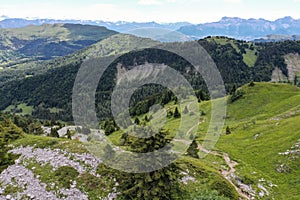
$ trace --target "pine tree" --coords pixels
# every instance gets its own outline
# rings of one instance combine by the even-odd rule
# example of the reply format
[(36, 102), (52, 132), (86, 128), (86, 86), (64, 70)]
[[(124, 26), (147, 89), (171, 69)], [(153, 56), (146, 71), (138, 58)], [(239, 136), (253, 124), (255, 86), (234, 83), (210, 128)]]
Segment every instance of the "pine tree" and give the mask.
[(115, 131), (115, 129), (113, 125), (111, 124), (110, 124), (106, 126), (104, 130), (106, 136), (107, 135), (108, 136), (109, 135)]
[(145, 122), (149, 122), (150, 121), (147, 115), (145, 115), (144, 120)]
[(56, 128), (51, 128), (50, 135), (50, 137), (54, 137), (59, 138), (59, 136), (58, 132)]
[(187, 151), (187, 154), (192, 157), (195, 158), (199, 158), (198, 152), (199, 153), (198, 145), (196, 141), (197, 140), (193, 140), (193, 141)]
[(228, 125), (226, 128), (226, 135), (232, 134), (231, 133), (231, 131)]
[(187, 114), (189, 111), (186, 105), (183, 112), (185, 114)]
[(67, 130), (67, 134), (66, 132), (67, 138), (71, 140), (72, 139), (72, 135), (70, 130), (68, 128)]
[(41, 126), (35, 123), (31, 123), (28, 128), (30, 131), (30, 133), (33, 133), (35, 135), (40, 135), (44, 134), (44, 132)]
[(235, 83), (232, 87), (231, 91), (230, 92), (231, 95), (235, 94), (235, 93), (237, 89)]
[(106, 119), (104, 123), (102, 128), (104, 129), (105, 135), (107, 135), (107, 136), (114, 132), (115, 130), (116, 132), (116, 125), (114, 121), (115, 120)]
[[(125, 199), (142, 199), (146, 200), (159, 199), (173, 199), (172, 196), (174, 193), (178, 194), (179, 188), (179, 176), (178, 168), (176, 164), (172, 164), (159, 170), (148, 173), (122, 173), (117, 181), (120, 183), (120, 188), (122, 192), (122, 197)], [(152, 152), (166, 146), (170, 141), (167, 137), (169, 133), (165, 131), (161, 131), (153, 136), (153, 131), (152, 133), (150, 129), (147, 134), (152, 136), (148, 138), (139, 139), (131, 137), (130, 147), (133, 152), (142, 153)], [(143, 163), (140, 164), (143, 165)]]
[(140, 125), (140, 121), (139, 118), (135, 118), (135, 119), (134, 123), (138, 125)]
[(128, 133), (124, 132), (126, 133), (123, 133), (121, 137), (120, 142), (119, 142), (121, 146), (126, 145), (128, 141)]
[(4, 141), (3, 138), (0, 138), (0, 172), (2, 172), (2, 170), (6, 168), (7, 164), (8, 156), (7, 150), (8, 152), (8, 150)]
[(296, 85), (297, 87), (298, 83), (298, 77), (299, 76), (295, 75), (294, 80), (294, 85)]
[(15, 162), (14, 161), (18, 156), (8, 153), (9, 149), (7, 145), (12, 142), (22, 137), (23, 137), (24, 133), (21, 128), (20, 128), (13, 123), (10, 119), (5, 117), (0, 113), (0, 173), (10, 165), (11, 165)]
[(180, 118), (181, 116), (179, 112), (177, 107), (176, 106), (174, 113), (174, 118)]
[(173, 112), (171, 111), (170, 110), (167, 114), (168, 119), (169, 118), (172, 118), (173, 116)]

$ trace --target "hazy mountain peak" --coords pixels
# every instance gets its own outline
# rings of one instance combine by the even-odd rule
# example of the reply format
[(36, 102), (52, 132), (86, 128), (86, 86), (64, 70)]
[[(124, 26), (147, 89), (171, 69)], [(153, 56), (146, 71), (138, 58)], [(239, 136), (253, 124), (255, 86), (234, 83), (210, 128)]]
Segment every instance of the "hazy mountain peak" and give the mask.
[[(296, 20), (289, 16), (273, 21), (266, 20), (261, 18), (257, 19), (252, 18), (248, 19), (245, 19), (237, 17), (229, 17), (225, 16), (219, 22), (206, 23), (195, 25), (185, 22), (170, 23), (144, 22), (128, 22), (124, 21), (112, 22), (107, 22), (99, 20), (64, 20), (42, 19), (38, 19), (30, 20), (26, 19), (10, 18), (3, 19), (0, 23), (0, 28), (18, 28), (30, 25), (55, 24), (62, 23), (89, 25), (102, 26), (115, 31), (123, 33), (131, 33), (136, 30), (140, 31), (144, 29), (147, 31), (149, 28), (158, 30), (163, 29), (172, 31), (176, 31), (185, 36), (185, 38), (191, 38), (196, 39), (203, 38), (207, 36), (220, 36), (224, 35), (226, 36), (244, 40), (252, 40), (265, 37), (267, 35), (300, 35), (300, 20)], [(179, 37), (178, 41), (182, 41), (182, 37)]]
[(274, 21), (270, 21), (263, 19), (244, 19), (236, 17), (224, 17), (218, 22), (209, 23), (187, 26), (181, 27), (178, 31), (189, 36), (196, 38), (203, 38), (209, 36), (226, 36), (244, 40), (253, 40), (259, 38), (265, 37), (267, 35), (300, 35), (300, 21), (288, 16)]
[(231, 22), (240, 21), (244, 21), (244, 19), (237, 17), (226, 17), (226, 16), (222, 18), (220, 22), (230, 22), (233, 21)]
[(281, 18), (275, 21), (280, 22), (291, 22), (296, 20), (294, 19), (290, 16), (286, 16), (286, 17)]

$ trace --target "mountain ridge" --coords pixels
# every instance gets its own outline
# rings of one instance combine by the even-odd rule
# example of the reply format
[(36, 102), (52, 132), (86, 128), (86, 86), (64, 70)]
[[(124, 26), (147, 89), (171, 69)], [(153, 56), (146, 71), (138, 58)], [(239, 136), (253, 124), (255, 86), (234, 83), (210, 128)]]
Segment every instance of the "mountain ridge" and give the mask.
[(194, 24), (187, 22), (164, 23), (150, 22), (129, 22), (123, 21), (111, 22), (100, 20), (74, 20), (38, 19), (7, 18), (5, 18), (0, 22), (0, 28), (17, 28), (32, 25), (52, 24), (61, 23), (83, 24), (87, 25), (104, 26), (110, 29), (118, 32), (127, 33), (133, 30), (138, 29), (151, 28), (166, 29), (184, 34), (194, 39), (200, 39), (209, 36), (224, 36), (233, 37), (237, 39), (250, 40), (258, 39), (273, 34), (290, 35), (299, 35), (300, 23), (300, 19), (295, 19), (289, 16), (288, 16), (271, 21), (261, 18), (257, 19), (253, 18), (246, 19), (237, 17), (222, 17), (219, 21)]
[(286, 17), (278, 19), (274, 21), (270, 21), (263, 19), (255, 19), (251, 18), (249, 19), (245, 19), (233, 17), (223, 17), (220, 21), (216, 22), (194, 25), (187, 26), (179, 28), (177, 31), (192, 37), (200, 38), (208, 36), (216, 36), (221, 35), (231, 37), (238, 39), (247, 40), (253, 40), (273, 34), (288, 35), (299, 35), (300, 21), (299, 19), (294, 19), (291, 17)]
[(118, 33), (101, 26), (96, 26), (76, 24), (44, 24), (40, 26), (31, 25), (21, 28), (16, 28), (0, 29), (0, 64), (2, 68), (8, 67), (18, 63), (30, 60), (48, 60), (56, 57), (65, 56), (79, 50), (89, 46), (107, 37), (108, 37)]
[(33, 19), (13, 18), (6, 18), (0, 21), (0, 28), (19, 28), (24, 27), (30, 25), (54, 24), (61, 23), (65, 23), (78, 24), (89, 25), (104, 26), (110, 29), (114, 30), (118, 32), (125, 32), (129, 30), (139, 28), (146, 27), (167, 28), (165, 29), (175, 30), (183, 26), (192, 24), (188, 22), (164, 23), (158, 23), (153, 21), (151, 22), (130, 22), (122, 21), (112, 22), (100, 20), (75, 20), (69, 19), (71, 20), (45, 19)]

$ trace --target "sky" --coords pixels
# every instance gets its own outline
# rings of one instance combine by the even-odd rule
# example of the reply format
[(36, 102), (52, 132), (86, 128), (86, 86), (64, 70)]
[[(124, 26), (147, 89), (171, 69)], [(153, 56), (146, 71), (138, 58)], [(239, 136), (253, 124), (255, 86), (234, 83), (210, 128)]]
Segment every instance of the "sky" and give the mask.
[(219, 21), (224, 16), (230, 17), (251, 18), (263, 18), (269, 20), (273, 20), (287, 16), (290, 16), (296, 19), (300, 19), (300, 0), (49, 0), (0, 0), (0, 16), (3, 15), (10, 17), (23, 18), (40, 18), (63, 19), (98, 20), (110, 21), (114, 22), (118, 21), (141, 22), (145, 22), (154, 21), (162, 23), (173, 22), (179, 22), (183, 21), (193, 23), (199, 23)]

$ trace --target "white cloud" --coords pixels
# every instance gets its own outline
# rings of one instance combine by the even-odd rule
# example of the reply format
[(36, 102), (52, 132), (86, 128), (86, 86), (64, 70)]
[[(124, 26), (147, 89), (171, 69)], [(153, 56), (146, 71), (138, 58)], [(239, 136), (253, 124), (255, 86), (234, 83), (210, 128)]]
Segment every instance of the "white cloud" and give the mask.
[(163, 2), (158, 0), (139, 0), (138, 3), (140, 5), (159, 5), (163, 4)]

